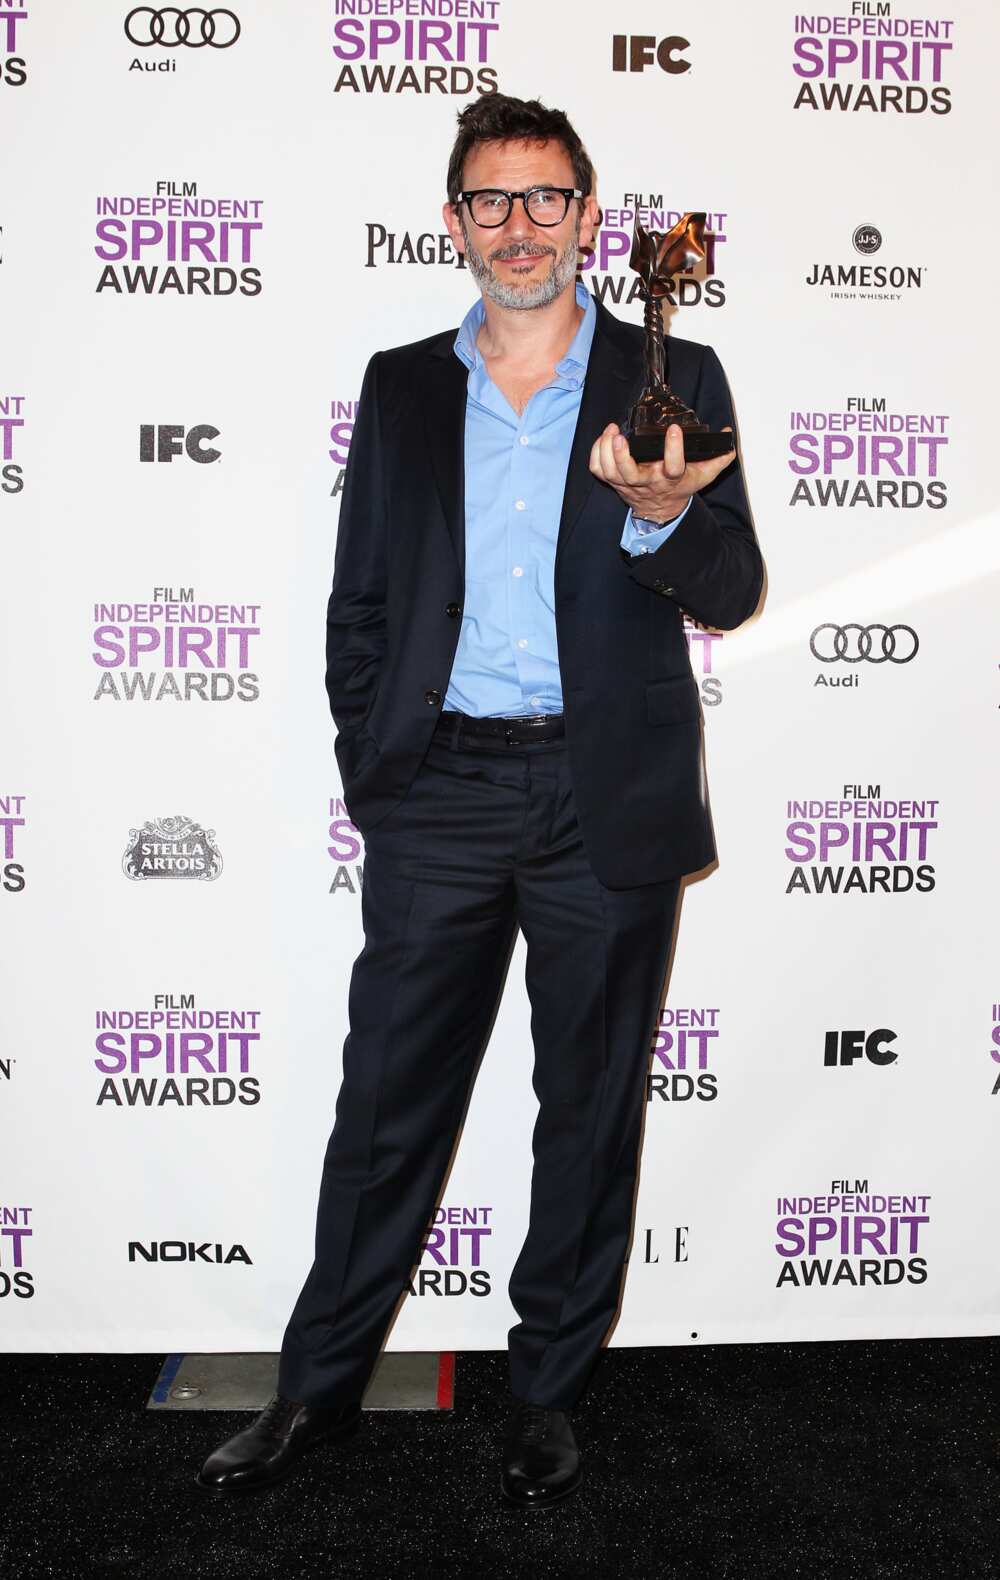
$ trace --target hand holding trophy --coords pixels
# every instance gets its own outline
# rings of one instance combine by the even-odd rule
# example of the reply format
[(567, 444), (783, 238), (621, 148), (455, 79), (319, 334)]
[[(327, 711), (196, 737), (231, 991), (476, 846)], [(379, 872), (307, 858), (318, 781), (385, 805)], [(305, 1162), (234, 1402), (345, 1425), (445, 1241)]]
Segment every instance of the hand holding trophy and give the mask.
[(666, 379), (662, 313), (662, 301), (677, 273), (690, 268), (705, 258), (704, 235), (706, 216), (705, 212), (686, 213), (668, 232), (646, 231), (637, 218), (629, 264), (640, 275), (645, 306), (644, 385), (623, 426), (631, 455), (638, 462), (662, 460), (666, 430), (672, 424), (678, 424), (683, 431), (685, 461), (703, 461), (723, 456), (735, 447), (732, 432), (713, 433), (670, 389)]

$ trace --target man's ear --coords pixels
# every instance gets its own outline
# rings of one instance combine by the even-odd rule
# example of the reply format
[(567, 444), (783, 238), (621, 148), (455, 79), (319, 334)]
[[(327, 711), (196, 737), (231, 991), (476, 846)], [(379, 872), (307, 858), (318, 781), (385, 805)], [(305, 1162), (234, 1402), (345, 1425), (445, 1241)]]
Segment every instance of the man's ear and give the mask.
[(583, 200), (579, 238), (579, 245), (581, 250), (588, 251), (593, 250), (596, 233), (601, 221), (601, 213), (595, 194), (591, 193)]
[(458, 254), (464, 254), (466, 249), (464, 235), (458, 213), (452, 204), (448, 202), (442, 208), (442, 218)]

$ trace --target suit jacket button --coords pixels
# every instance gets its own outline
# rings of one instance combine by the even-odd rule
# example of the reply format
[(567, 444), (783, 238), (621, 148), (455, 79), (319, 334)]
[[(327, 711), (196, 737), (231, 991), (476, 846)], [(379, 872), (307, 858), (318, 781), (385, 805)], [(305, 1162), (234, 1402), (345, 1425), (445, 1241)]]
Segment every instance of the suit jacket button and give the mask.
[(457, 618), (461, 612), (461, 608), (459, 604), (455, 602), (451, 602), (446, 607), (445, 613), (451, 618)]
[(654, 590), (659, 591), (665, 591), (665, 585), (661, 578), (653, 581), (653, 585)]
[(440, 691), (430, 689), (425, 692), (424, 697), (425, 702), (429, 705), (436, 706), (440, 704), (442, 699)]

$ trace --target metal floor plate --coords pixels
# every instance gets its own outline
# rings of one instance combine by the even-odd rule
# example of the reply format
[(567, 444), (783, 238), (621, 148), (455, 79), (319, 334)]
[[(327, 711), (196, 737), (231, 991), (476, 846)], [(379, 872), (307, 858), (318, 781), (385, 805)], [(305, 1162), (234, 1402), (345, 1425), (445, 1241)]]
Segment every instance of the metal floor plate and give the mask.
[[(278, 1355), (269, 1353), (168, 1355), (146, 1406), (150, 1410), (260, 1411), (276, 1391)], [(454, 1353), (391, 1353), (382, 1354), (361, 1403), (365, 1410), (451, 1409), (453, 1403)]]

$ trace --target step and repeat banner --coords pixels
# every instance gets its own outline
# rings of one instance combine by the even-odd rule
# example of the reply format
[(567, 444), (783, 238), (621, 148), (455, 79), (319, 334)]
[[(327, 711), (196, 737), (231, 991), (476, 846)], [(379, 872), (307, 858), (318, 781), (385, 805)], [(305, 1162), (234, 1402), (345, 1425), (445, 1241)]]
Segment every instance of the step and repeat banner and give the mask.
[[(7, 166), (1, 197), (0, 510), (4, 569), (0, 861), (5, 976), (0, 1069), (0, 1344), (14, 1350), (273, 1350), (308, 1263), (321, 1161), (338, 1089), (350, 967), (360, 948), (364, 845), (342, 797), (323, 682), (325, 609), (358, 393), (370, 354), (458, 324), (476, 294), (440, 217), (457, 110), (484, 90), (536, 96), (568, 110), (595, 161), (604, 224), (580, 278), (613, 312), (640, 322), (636, 277), (626, 268), (634, 217), (662, 229), (690, 208), (709, 212), (710, 267), (677, 279), (666, 305), (671, 334), (712, 343), (729, 373), (768, 584), (764, 613), (735, 634), (684, 623), (702, 701), (719, 868), (687, 885), (669, 987), (653, 1041), (634, 1237), (617, 1345), (989, 1333), (1000, 1327), (1000, 1250), (989, 1227), (1000, 1176), (1000, 978), (996, 966), (998, 629), (995, 208), (997, 14), (977, 1), (847, 0), (804, 13), (782, 0), (702, 8), (628, 0), (606, 16), (563, 0), (235, 0), (232, 8), (129, 7), (128, 0), (0, 0), (0, 92)], [(520, 939), (456, 1160), (391, 1341), (394, 1348), (501, 1347), (513, 1316), (505, 1288), (526, 1224), (534, 1098)]]

